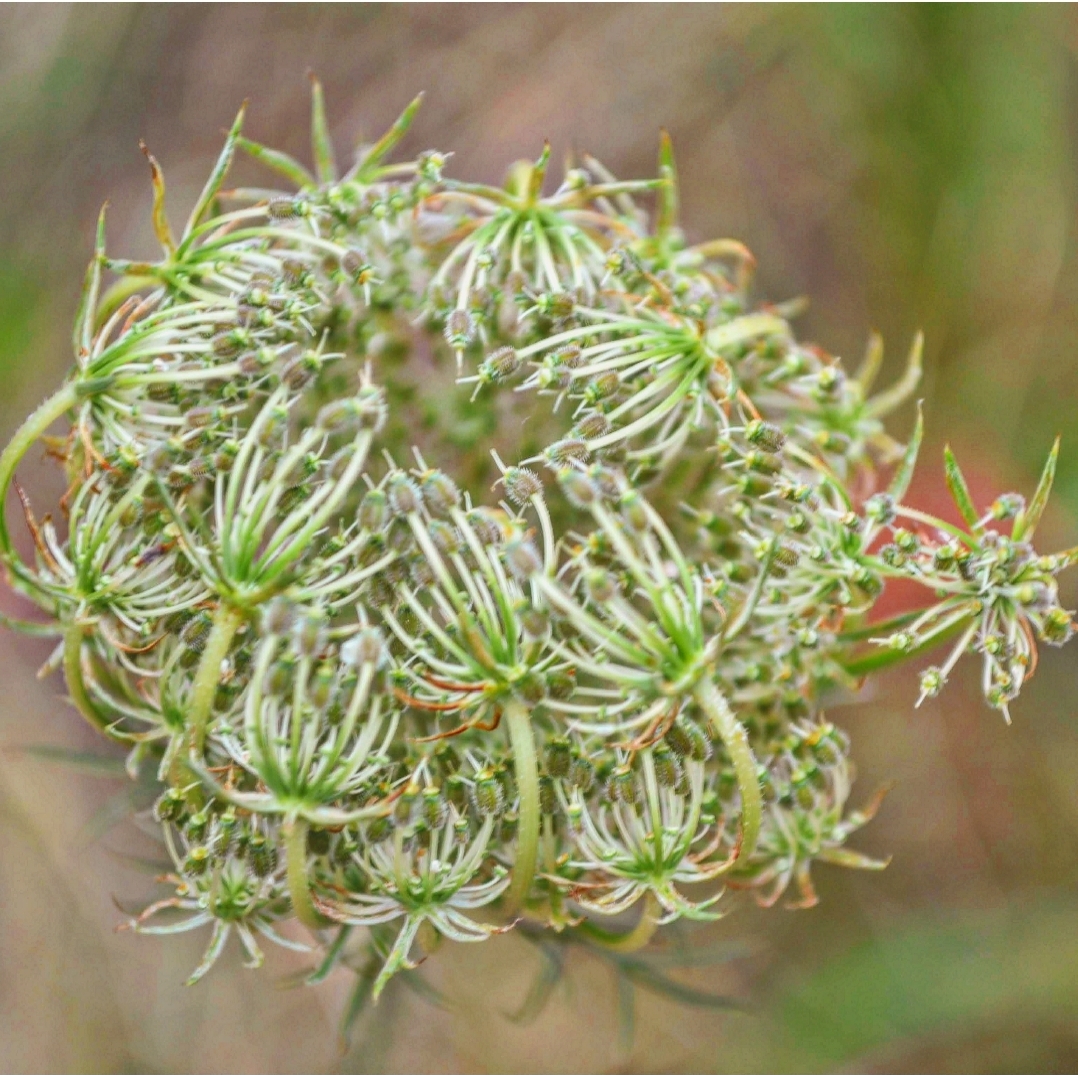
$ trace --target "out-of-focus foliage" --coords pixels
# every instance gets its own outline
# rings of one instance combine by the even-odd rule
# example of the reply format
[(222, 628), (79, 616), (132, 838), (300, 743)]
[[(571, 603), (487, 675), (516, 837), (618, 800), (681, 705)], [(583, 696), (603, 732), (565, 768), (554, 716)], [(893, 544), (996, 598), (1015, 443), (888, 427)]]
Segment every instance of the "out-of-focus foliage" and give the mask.
[[(764, 293), (813, 295), (801, 331), (852, 355), (872, 325), (894, 340), (926, 330), (926, 425), (949, 433), (979, 505), (1009, 486), (1030, 487), (1056, 430), (1064, 434), (1055, 510), (1078, 507), (1078, 471), (1068, 450), (1076, 375), (1074, 208), (1074, 13), (1008, 8), (549, 9), (177, 9), (18, 9), (0, 16), (0, 337), (11, 428), (62, 369), (77, 277), (91, 242), (87, 222), (106, 193), (118, 204), (148, 206), (139, 135), (164, 158), (175, 204), (191, 204), (234, 102), (248, 93), (264, 140), (298, 150), (305, 135), (304, 68), (316, 67), (333, 99), (355, 102), (334, 131), (341, 142), (381, 129), (417, 83), (436, 90), (408, 148), (468, 146), (454, 167), (497, 181), (501, 161), (533, 153), (544, 136), (596, 152), (620, 175), (646, 173), (658, 125), (675, 134), (689, 234), (738, 234), (760, 258)], [(638, 999), (632, 1052), (618, 1054), (616, 994), (608, 968), (568, 957), (569, 1001), (558, 987), (542, 1016), (522, 1028), (497, 1016), (518, 1009), (538, 964), (525, 948), (483, 946), (479, 970), (451, 958), (430, 979), (453, 1004), (445, 1013), (400, 987), (356, 1027), (364, 1043), (342, 1062), (347, 1069), (824, 1070), (847, 1064), (862, 1070), (1072, 1070), (1074, 1053), (1073, 896), (1078, 858), (1078, 750), (1073, 655), (1046, 661), (1029, 688), (1018, 733), (986, 723), (959, 688), (904, 718), (917, 690), (899, 685), (847, 714), (866, 784), (896, 774), (899, 786), (862, 845), (903, 865), (883, 875), (821, 878), (823, 908), (769, 923), (747, 910), (712, 928), (716, 938), (753, 934), (750, 958), (669, 972), (688, 985), (751, 998), (753, 1017)], [(131, 899), (146, 886), (127, 861), (107, 865), (81, 848), (106, 792), (40, 759), (3, 755), (0, 1067), (24, 1069), (294, 1070), (334, 1066), (330, 1014), (337, 1002), (211, 977), (201, 999), (174, 992), (197, 951), (157, 948), (133, 958), (129, 940), (109, 937), (108, 892)], [(1, 733), (4, 745), (49, 742), (85, 747), (28, 672), (44, 656), (32, 643), (4, 641), (13, 674)], [(116, 247), (152, 253), (147, 213), (128, 212), (117, 223)], [(1047, 548), (1068, 525), (1050, 513), (1041, 525)]]

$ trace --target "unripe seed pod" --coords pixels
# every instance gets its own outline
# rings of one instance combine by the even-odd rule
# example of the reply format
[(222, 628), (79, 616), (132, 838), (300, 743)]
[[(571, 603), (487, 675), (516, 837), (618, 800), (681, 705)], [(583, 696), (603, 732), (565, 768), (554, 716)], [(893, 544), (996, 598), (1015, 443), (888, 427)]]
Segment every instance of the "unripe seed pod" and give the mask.
[(774, 453), (781, 451), (787, 437), (777, 426), (759, 419), (753, 419), (746, 427), (746, 439), (756, 447), (763, 451)]
[(596, 440), (606, 435), (612, 428), (609, 419), (599, 411), (591, 411), (579, 419), (573, 429), (573, 436), (585, 441)]
[(927, 697), (934, 697), (940, 693), (945, 681), (941, 669), (937, 667), (929, 667), (922, 672), (920, 678), (920, 689), (922, 694)]
[(436, 517), (445, 517), (458, 505), (460, 495), (456, 485), (447, 475), (440, 471), (430, 471), (423, 475), (420, 486), (424, 502), (429, 512)]
[(199, 876), (205, 873), (209, 864), (209, 850), (203, 846), (198, 846), (190, 849), (183, 863), (183, 872), (195, 876)]
[(641, 495), (634, 490), (628, 490), (621, 496), (620, 507), (621, 517), (632, 530), (639, 532), (644, 531), (648, 525), (648, 517)]
[(551, 776), (546, 774), (541, 774), (538, 779), (539, 787), (539, 806), (541, 814), (550, 815), (556, 812), (558, 805), (554, 782)]
[(572, 763), (571, 744), (567, 738), (558, 736), (548, 741), (544, 754), (546, 769), (553, 777), (563, 778), (568, 775)]
[(326, 642), (326, 617), (322, 611), (314, 609), (308, 611), (297, 623), (294, 632), (294, 641), (297, 652), (304, 657), (313, 657), (324, 649)]
[(530, 606), (526, 606), (518, 610), (518, 615), (524, 634), (532, 640), (538, 640), (544, 638), (549, 633), (549, 615), (547, 610)]
[(440, 790), (437, 786), (432, 785), (425, 788), (422, 793), (421, 814), (428, 827), (432, 830), (440, 828), (448, 818), (448, 808)]
[(606, 793), (611, 802), (621, 802), (627, 805), (635, 805), (638, 800), (638, 792), (635, 778), (631, 769), (626, 764), (616, 768), (608, 779), (606, 787)]
[(504, 805), (504, 793), (500, 783), (492, 770), (488, 768), (477, 773), (473, 787), (473, 799), (476, 811), (483, 817), (495, 816), (501, 813)]
[(587, 384), (586, 395), (589, 400), (596, 401), (607, 398), (617, 392), (621, 385), (620, 376), (614, 371), (607, 371), (591, 379)]
[(387, 484), (387, 492), (389, 507), (395, 514), (404, 515), (410, 514), (418, 511), (421, 503), (419, 490), (413, 481), (402, 472), (396, 472), (390, 478)]
[(452, 556), (459, 552), (463, 546), (458, 528), (438, 519), (433, 519), (427, 528), (427, 532), (438, 551), (448, 556)]
[(264, 836), (257, 833), (251, 837), (248, 846), (248, 857), (252, 871), (256, 877), (264, 878), (275, 872), (278, 857), (276, 846), (266, 840)]
[(366, 385), (360, 389), (354, 398), (354, 402), (359, 418), (360, 428), (376, 433), (383, 429), (387, 416), (387, 408), (384, 391), (380, 387), (373, 385)]
[(783, 545), (779, 545), (774, 552), (773, 562), (787, 568), (796, 566), (800, 559), (800, 555), (796, 550), (789, 546)]
[(675, 788), (681, 778), (682, 770), (676, 754), (664, 743), (659, 743), (653, 750), (653, 762), (656, 779), (660, 786)]
[(290, 693), (294, 684), (295, 667), (292, 659), (282, 659), (275, 662), (267, 671), (263, 688), (269, 695), (281, 697)]
[(446, 795), (448, 800), (458, 812), (463, 812), (468, 799), (468, 785), (464, 778), (458, 774), (452, 774), (446, 779), (445, 784)]
[(527, 539), (515, 539), (506, 543), (503, 554), (507, 565), (512, 575), (518, 579), (524, 581), (539, 573), (542, 569), (542, 560), (531, 541)]
[(895, 503), (893, 497), (885, 493), (879, 493), (869, 498), (864, 504), (864, 513), (867, 518), (880, 525), (888, 526), (895, 518)]
[(586, 442), (582, 439), (570, 437), (553, 443), (544, 451), (543, 456), (550, 464), (563, 466), (572, 462), (584, 462), (590, 457), (590, 450)]
[(549, 697), (556, 700), (567, 700), (575, 693), (576, 685), (574, 677), (568, 671), (557, 670), (546, 673), (546, 692)]
[(542, 483), (535, 473), (525, 468), (517, 467), (509, 467), (502, 478), (509, 500), (520, 506), (525, 506), (533, 496), (541, 496), (543, 489)]
[(266, 207), (268, 215), (275, 220), (289, 220), (300, 216), (301, 211), (296, 200), (289, 198), (276, 198), (270, 200)]
[(694, 721), (684, 717), (678, 717), (665, 735), (665, 741), (672, 751), (681, 758), (688, 757), (697, 761), (705, 761), (711, 755), (711, 746), (706, 734)]
[(376, 844), (382, 842), (392, 834), (393, 830), (393, 824), (391, 818), (387, 816), (383, 816), (372, 819), (366, 826), (365, 834), (367, 842), (371, 844)]
[(513, 347), (504, 346), (491, 353), (479, 367), (478, 372), (480, 379), (488, 383), (498, 383), (516, 374), (522, 365), (522, 361)]
[(586, 508), (595, 503), (598, 498), (598, 490), (588, 477), (580, 471), (566, 467), (558, 471), (557, 480), (559, 485), (572, 505), (579, 508)]
[(178, 822), (185, 816), (187, 809), (184, 793), (180, 788), (169, 788), (158, 799), (154, 804), (153, 813), (154, 819), (160, 823), (169, 822)]
[(466, 518), (482, 545), (492, 547), (501, 545), (505, 536), (502, 526), (497, 515), (489, 509), (480, 508), (469, 512)]
[(313, 828), (308, 831), (307, 838), (307, 847), (309, 852), (316, 856), (324, 856), (329, 852), (331, 845), (331, 834), (325, 829)]
[(471, 342), (475, 333), (475, 322), (473, 317), (468, 311), (460, 309), (454, 309), (447, 319), (445, 329), (445, 338), (449, 345), (456, 350), (461, 350)]
[(617, 588), (609, 573), (599, 568), (593, 568), (585, 574), (584, 581), (589, 599), (596, 604), (601, 605), (608, 603), (617, 595)]
[(212, 618), (204, 612), (200, 612), (186, 624), (180, 634), (180, 641), (190, 652), (201, 653), (212, 630)]
[(772, 455), (759, 451), (749, 451), (744, 458), (745, 465), (754, 472), (766, 475), (773, 475), (781, 469), (781, 462)]
[(190, 841), (198, 841), (202, 840), (208, 830), (210, 818), (208, 812), (204, 809), (191, 815), (185, 827), (186, 835)]
[(318, 710), (324, 710), (332, 698), (336, 680), (336, 667), (332, 662), (323, 661), (317, 667), (311, 677), (308, 688), (308, 697), (312, 705)]
[(387, 495), (380, 489), (371, 489), (364, 496), (360, 504), (357, 518), (361, 527), (372, 532), (378, 532), (384, 529), (389, 517), (389, 505)]
[(1070, 615), (1064, 608), (1053, 608), (1042, 617), (1040, 628), (1041, 637), (1051, 645), (1061, 646), (1068, 641), (1074, 632), (1074, 625)]
[(573, 760), (566, 778), (567, 782), (571, 787), (586, 791), (592, 786), (595, 778), (595, 768), (588, 758), (577, 755)]
[(502, 843), (507, 843), (515, 839), (519, 826), (519, 816), (515, 809), (506, 813), (503, 817), (498, 830), (498, 838)]
[(319, 410), (316, 419), (316, 426), (327, 433), (352, 433), (360, 427), (361, 414), (356, 399), (339, 399), (326, 404)]

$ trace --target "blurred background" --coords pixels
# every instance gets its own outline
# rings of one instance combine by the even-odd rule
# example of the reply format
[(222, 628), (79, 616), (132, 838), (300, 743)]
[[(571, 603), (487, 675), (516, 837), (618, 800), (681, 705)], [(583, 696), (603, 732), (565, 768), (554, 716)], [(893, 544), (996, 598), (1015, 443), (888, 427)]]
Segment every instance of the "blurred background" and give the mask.
[[(420, 88), (429, 95), (403, 150), (453, 149), (452, 174), (492, 181), (549, 137), (558, 153), (584, 148), (625, 178), (652, 175), (660, 126), (674, 135), (689, 235), (740, 237), (758, 256), (761, 295), (812, 298), (799, 332), (856, 362), (871, 329), (884, 333), (894, 373), (918, 327), (926, 332), (926, 444), (914, 499), (942, 511), (940, 450), (949, 438), (983, 503), (1005, 488), (1031, 492), (1055, 432), (1065, 436), (1053, 508), (1040, 533), (1044, 552), (1078, 542), (1078, 11), (1074, 7), (687, 5), (13, 5), (0, 8), (0, 423), (5, 437), (68, 368), (71, 323), (99, 204), (110, 200), (109, 252), (134, 257), (153, 254), (148, 173), (137, 143), (143, 137), (164, 165), (174, 215), (183, 218), (242, 99), (250, 98), (250, 136), (300, 155), (306, 150), (309, 69), (324, 79), (338, 150), (380, 132)], [(899, 670), (867, 697), (830, 714), (852, 732), (862, 800), (887, 779), (897, 782), (878, 818), (854, 840), (859, 850), (894, 860), (882, 875), (817, 868), (822, 904), (811, 912), (760, 911), (734, 898), (724, 921), (690, 936), (700, 965), (667, 970), (682, 985), (740, 999), (744, 1011), (709, 1009), (637, 989), (631, 1036), (611, 966), (573, 951), (564, 978), (535, 1019), (513, 1021), (542, 962), (520, 937), (438, 954), (421, 972), (448, 1002), (441, 1008), (409, 989), (392, 990), (343, 1045), (336, 1024), (350, 984), (343, 975), (319, 989), (280, 987), (301, 964), (275, 954), (259, 975), (229, 957), (195, 990), (181, 986), (206, 937), (140, 938), (114, 933), (121, 903), (147, 898), (153, 882), (127, 857), (140, 838), (125, 813), (144, 805), (107, 758), (74, 769), (49, 758), (49, 750), (105, 751), (64, 705), (60, 681), (33, 677), (48, 648), (4, 634), (0, 649), (0, 1072), (137, 1072), (1074, 1072), (1078, 1067), (1078, 648), (1047, 652), (1009, 727), (977, 700), (976, 669), (915, 713), (915, 675)], [(1069, 605), (1078, 604), (1078, 582), (1064, 583)]]

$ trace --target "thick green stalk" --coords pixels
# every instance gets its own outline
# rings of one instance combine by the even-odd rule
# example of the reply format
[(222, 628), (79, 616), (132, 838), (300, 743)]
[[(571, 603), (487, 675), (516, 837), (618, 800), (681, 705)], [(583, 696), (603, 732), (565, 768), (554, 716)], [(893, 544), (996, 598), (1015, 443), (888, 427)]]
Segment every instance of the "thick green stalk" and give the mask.
[(108, 720), (98, 709), (86, 688), (82, 670), (82, 643), (84, 636), (83, 628), (79, 624), (73, 623), (65, 627), (63, 643), (63, 671), (71, 702), (79, 712), (95, 730), (109, 736)]
[(77, 382), (70, 382), (46, 400), (27, 418), (0, 455), (0, 552), (9, 564), (15, 560), (16, 555), (12, 546), (6, 520), (6, 497), (13, 480), (16, 468), (32, 445), (47, 431), (50, 426), (75, 406), (79, 400)]
[(222, 601), (217, 610), (196, 671), (185, 717), (188, 730), (188, 740), (191, 751), (199, 756), (203, 751), (208, 723), (217, 689), (220, 683), (221, 665), (228, 653), (235, 635), (243, 619), (243, 612)]
[(586, 919), (576, 928), (590, 940), (605, 949), (621, 953), (631, 953), (644, 948), (650, 941), (658, 926), (662, 910), (653, 894), (648, 893), (640, 920), (632, 929), (624, 933), (615, 933), (604, 929)]
[(325, 928), (327, 922), (315, 907), (311, 897), (307, 869), (307, 838), (309, 826), (307, 820), (295, 818), (286, 821), (283, 827), (285, 840), (286, 868), (286, 880), (296, 917), (308, 928), (315, 931)]
[(522, 702), (514, 697), (507, 704), (504, 715), (507, 724), (519, 797), (519, 808), (516, 855), (511, 883), (507, 893), (508, 914), (515, 915), (522, 907), (534, 879), (538, 854), (541, 821), (539, 798), (538, 762), (531, 726), (529, 708)]
[(698, 683), (694, 692), (697, 701), (713, 722), (732, 759), (738, 783), (742, 805), (741, 828), (741, 841), (738, 858), (742, 860), (747, 859), (755, 849), (761, 824), (762, 802), (756, 760), (749, 745), (747, 733), (732, 711), (725, 697), (716, 687), (709, 677), (705, 676)]

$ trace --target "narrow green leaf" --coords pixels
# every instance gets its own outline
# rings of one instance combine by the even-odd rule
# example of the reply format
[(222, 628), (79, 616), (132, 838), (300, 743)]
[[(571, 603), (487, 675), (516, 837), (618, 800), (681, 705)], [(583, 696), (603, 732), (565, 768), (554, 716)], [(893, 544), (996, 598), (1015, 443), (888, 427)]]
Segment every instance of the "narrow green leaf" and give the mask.
[(316, 176), (321, 184), (333, 183), (337, 177), (337, 167), (326, 115), (324, 96), (321, 81), (311, 73), (310, 77), (312, 98), (311, 103), (311, 144)]
[(442, 1010), (450, 1010), (450, 1003), (444, 994), (429, 983), (420, 971), (416, 969), (404, 969), (398, 973), (397, 978), (402, 985), (410, 989), (413, 993), (432, 1006)]
[(305, 189), (316, 185), (315, 177), (301, 164), (288, 154), (270, 148), (239, 135), (236, 141), (236, 146), (252, 158), (293, 183), (300, 189)]
[(920, 381), (922, 373), (922, 360), (924, 340), (923, 333), (917, 332), (909, 356), (906, 370), (900, 380), (868, 401), (866, 405), (866, 412), (871, 417), (881, 417), (896, 409), (912, 395)]
[(1032, 500), (1026, 509), (1016, 518), (1011, 536), (1016, 541), (1032, 537), (1043, 513), (1050, 495), (1055, 475), (1061, 440), (1060, 436), (1057, 436), (1048, 457)]
[(543, 958), (543, 964), (533, 980), (528, 992), (520, 1007), (514, 1012), (505, 1014), (510, 1021), (518, 1025), (527, 1025), (533, 1022), (544, 1010), (564, 972), (565, 953), (563, 945), (539, 943), (538, 947)]
[(355, 1024), (371, 1002), (374, 984), (379, 972), (380, 961), (373, 955), (357, 975), (356, 981), (343, 1012), (340, 1027), (341, 1036), (346, 1043), (350, 1041)]
[(859, 678), (905, 660), (911, 659), (928, 651), (953, 637), (963, 630), (969, 627), (970, 619), (963, 619), (925, 636), (921, 643), (908, 650), (898, 650), (882, 646), (865, 656), (839, 661), (844, 670), (851, 676)]
[(923, 438), (924, 426), (921, 401), (918, 401), (915, 427), (902, 459), (893, 476), (887, 491), (894, 499), (896, 503), (901, 503), (909, 487), (914, 471), (917, 459)]
[(540, 197), (545, 176), (551, 155), (551, 146), (548, 140), (544, 142), (543, 150), (531, 170), (527, 194), (528, 204), (534, 204)]
[(421, 92), (410, 103), (394, 123), (380, 139), (361, 153), (347, 175), (347, 179), (366, 178), (369, 170), (378, 166), (406, 134), (425, 96)]
[(617, 990), (618, 1042), (622, 1050), (627, 1052), (632, 1047), (635, 1036), (635, 989), (631, 980), (622, 974), (616, 976)]
[(65, 747), (42, 744), (30, 744), (12, 747), (21, 753), (56, 764), (81, 771), (90, 775), (108, 778), (120, 778), (125, 776), (124, 759), (96, 753), (75, 750)]
[(0, 627), (1, 627), (34, 637), (60, 637), (63, 633), (63, 629), (56, 623), (42, 623), (9, 617), (5, 614), (0, 613)]
[(1068, 549), (1052, 555), (1053, 567), (1053, 572), (1057, 572), (1072, 566), (1078, 562), (1078, 544)]
[(96, 316), (105, 257), (105, 220), (109, 202), (105, 202), (99, 213), (96, 234), (94, 255), (87, 269), (75, 322), (73, 344), (76, 360), (80, 362), (88, 354), (93, 341)]
[(140, 140), (139, 145), (150, 165), (153, 190), (153, 201), (152, 218), (155, 234), (164, 252), (166, 258), (170, 258), (176, 249), (176, 245), (168, 219), (165, 201), (165, 183), (163, 173), (157, 161), (144, 142)]
[(191, 213), (184, 230), (184, 239), (188, 237), (211, 206), (219, 191), (232, 162), (247, 108), (247, 101), (244, 101), (240, 108), (213, 169)]
[(622, 961), (622, 971), (625, 977), (640, 987), (664, 996), (686, 1005), (716, 1009), (743, 1010), (746, 1005), (738, 999), (702, 991), (675, 981), (649, 968), (641, 961)]
[(979, 518), (965, 479), (949, 445), (944, 448), (944, 467), (946, 484), (957, 507), (964, 521), (973, 529), (977, 526)]
[(660, 240), (665, 240), (671, 230), (678, 225), (679, 209), (678, 179), (671, 137), (664, 128), (660, 134), (660, 145), (658, 163), (659, 176), (662, 182), (658, 198), (658, 209), (656, 223), (656, 229)]
[(342, 925), (338, 931), (337, 935), (327, 950), (324, 958), (317, 968), (308, 976), (304, 979), (305, 984), (312, 985), (321, 983), (337, 966), (344, 947), (352, 931), (352, 927), (348, 925)]
[(881, 368), (884, 355), (884, 346), (882, 336), (877, 332), (873, 331), (870, 335), (866, 350), (864, 359), (856, 375), (855, 379), (866, 397)]

